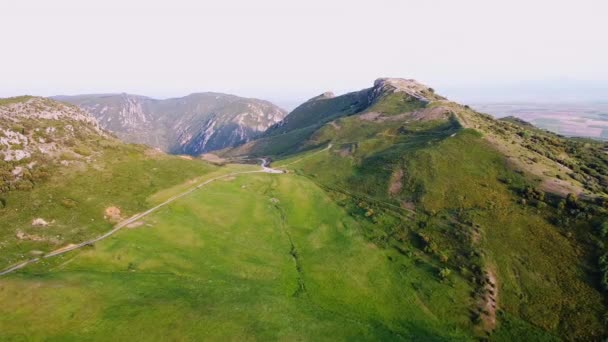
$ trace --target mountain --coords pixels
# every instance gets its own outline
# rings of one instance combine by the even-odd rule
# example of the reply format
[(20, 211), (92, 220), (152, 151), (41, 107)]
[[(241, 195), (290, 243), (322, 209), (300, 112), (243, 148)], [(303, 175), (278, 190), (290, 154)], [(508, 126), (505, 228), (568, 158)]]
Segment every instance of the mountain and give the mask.
[(94, 115), (98, 120), (102, 128), (112, 132), (125, 141), (146, 144), (170, 153), (198, 155), (208, 151), (233, 146), (250, 140), (284, 117), (286, 112), (267, 101), (239, 97), (231, 95), (210, 92), (191, 94), (184, 97), (159, 100), (137, 95), (123, 94), (82, 95), (70, 96), (56, 96), (54, 99), (76, 105)]
[[(339, 96), (335, 96), (332, 92), (326, 92), (307, 101), (290, 112), (285, 119), (270, 127), (260, 138), (229, 151), (227, 155), (273, 155), (291, 153), (305, 148), (305, 143), (311, 135), (325, 125), (337, 119), (360, 113), (367, 113), (372, 121), (384, 121), (386, 116), (414, 110), (419, 110), (416, 115), (418, 120), (423, 119), (424, 111), (419, 111), (432, 101), (441, 101), (445, 98), (435, 94), (433, 89), (425, 86), (411, 79), (382, 78), (375, 81), (373, 87)], [(402, 119), (402, 117), (396, 117), (390, 120)]]
[[(3, 100), (6, 117), (34, 115), (33, 121), (4, 121), (2, 130), (25, 135), (29, 142), (39, 127), (58, 127), (54, 139), (65, 151), (44, 164), (49, 170), (41, 177), (23, 176), (28, 186), (11, 185), (0, 193), (0, 265), (23, 265), (24, 259), (37, 261), (0, 276), (0, 340), (16, 340), (23, 336), (55, 340), (327, 340), (342, 340), (507, 341), (604, 340), (608, 334), (608, 145), (604, 142), (561, 137), (514, 118), (499, 120), (447, 99), (415, 80), (382, 78), (367, 89), (339, 96), (327, 92), (307, 101), (258, 138), (238, 146), (215, 151), (215, 166), (188, 156), (170, 156), (142, 145), (126, 144), (87, 123), (72, 120), (81, 111), (52, 101), (44, 106), (29, 98)], [(9, 145), (11, 159), (0, 164), (9, 178), (17, 167), (26, 168), (39, 154), (14, 160), (23, 144)], [(47, 106), (62, 108), (56, 119), (46, 119)], [(85, 125), (84, 134), (71, 134), (68, 126)], [(115, 223), (129, 218), (126, 225), (117, 231)], [(267, 173), (256, 165), (266, 158)], [(75, 246), (69, 253), (55, 254)]]
[(359, 221), (372, 224), (364, 234), (376, 245), (399, 253), (392, 261), (403, 266), (404, 282), (416, 288), (421, 286), (414, 275), (419, 269), (434, 272), (441, 281), (457, 286), (462, 279), (471, 293), (467, 298), (452, 298), (451, 308), (469, 308), (472, 333), (477, 337), (498, 340), (550, 340), (554, 338), (596, 340), (607, 334), (608, 262), (608, 144), (595, 140), (566, 138), (511, 118), (498, 120), (436, 95), (432, 89), (413, 80), (384, 78), (377, 80), (371, 88), (339, 96), (327, 92), (302, 104), (257, 139), (237, 147), (215, 152), (226, 158), (271, 157), (274, 165), (314, 182)]

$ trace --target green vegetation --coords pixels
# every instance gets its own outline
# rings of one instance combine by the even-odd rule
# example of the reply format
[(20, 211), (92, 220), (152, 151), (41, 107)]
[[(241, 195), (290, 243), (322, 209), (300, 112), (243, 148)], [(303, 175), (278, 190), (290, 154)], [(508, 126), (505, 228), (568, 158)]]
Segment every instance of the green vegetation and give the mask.
[[(147, 201), (148, 196), (160, 190), (210, 172), (216, 168), (204, 162), (184, 160), (180, 158), (161, 155), (150, 157), (145, 155), (146, 147), (106, 142), (96, 149), (100, 153), (94, 162), (88, 163), (77, 161), (71, 167), (51, 166), (44, 168), (37, 168), (33, 174), (28, 174), (17, 184), (29, 184), (29, 187), (18, 186), (11, 191), (1, 194), (3, 204), (0, 208), (0, 240), (4, 242), (0, 247), (0, 266), (3, 268), (11, 264), (33, 257), (31, 251), (47, 252), (71, 243), (76, 243), (101, 234), (111, 229), (114, 222), (106, 217), (103, 210), (113, 206), (119, 208), (121, 217), (125, 218), (149, 208), (152, 204)], [(37, 218), (41, 218), (50, 223), (47, 227), (34, 227), (31, 222)], [(18, 236), (20, 231), (26, 235)]]
[(377, 102), (366, 111), (373, 112), (378, 112), (391, 115), (399, 114), (412, 111), (418, 109), (425, 108), (425, 103), (409, 96), (405, 96), (400, 93), (394, 93), (386, 96), (380, 101)]
[(230, 340), (254, 339), (259, 340), (294, 339), (317, 340), (470, 340), (467, 312), (469, 285), (459, 276), (453, 274), (447, 282), (440, 282), (437, 273), (425, 267), (424, 256), (414, 251), (411, 257), (404, 257), (395, 250), (383, 249), (367, 241), (362, 232), (373, 228), (372, 224), (349, 215), (319, 188), (305, 178), (292, 175), (250, 174), (212, 183), (146, 218), (144, 225), (123, 231), (89, 248), (40, 263), (3, 279), (0, 292), (0, 339), (11, 339), (26, 335), (31, 339), (144, 340), (199, 340), (203, 339)]
[(24, 102), (34, 97), (26, 95), (25, 95), (24, 96), (20, 96), (7, 98), (0, 98), (0, 106), (4, 106), (16, 103), (19, 103)]
[[(608, 195), (606, 188), (608, 146), (603, 143), (560, 137), (513, 119), (500, 121), (437, 97), (428, 90), (430, 102), (414, 100), (408, 91), (376, 94), (372, 89), (333, 98), (325, 94), (300, 106), (283, 124), (275, 126), (261, 139), (220, 153), (224, 156), (270, 156), (287, 174), (246, 174), (215, 181), (152, 214), (138, 224), (90, 247), (32, 265), (3, 279), (0, 289), (0, 339), (12, 339), (24, 334), (35, 339), (125, 339), (148, 340), (186, 339), (329, 340), (459, 340), (486, 339), (500, 341), (600, 340), (608, 335)], [(63, 240), (81, 240), (85, 233), (107, 230), (111, 224), (103, 219), (103, 207), (118, 206), (129, 216), (188, 189), (193, 183), (238, 170), (252, 170), (251, 165), (217, 167), (162, 155), (143, 157), (143, 147), (131, 146), (115, 153), (105, 139), (99, 146), (76, 139), (68, 159), (78, 165), (66, 171), (43, 170), (53, 182), (35, 181), (33, 175), (22, 178), (30, 182), (13, 186), (0, 203), (0, 214), (26, 228), (17, 242), (2, 246), (14, 257), (45, 244), (31, 237), (53, 237), (60, 228)], [(28, 228), (33, 217), (57, 220), (47, 228)]]
[[(607, 269), (603, 255), (607, 241), (596, 227), (607, 214), (604, 197), (582, 199), (572, 194), (563, 199), (552, 193), (547, 195), (538, 178), (516, 169), (476, 130), (461, 128), (461, 117), (450, 120), (406, 123), (363, 121), (357, 115), (338, 119), (318, 130), (304, 146), (317, 146), (331, 142), (334, 147), (328, 152), (290, 157), (277, 163), (316, 182), (335, 197), (348, 211), (372, 222), (375, 227), (365, 235), (378, 246), (399, 251), (404, 255), (413, 250), (424, 252), (439, 278), (446, 280), (457, 274), (467, 280), (472, 289), (470, 299), (471, 321), (478, 336), (489, 336), (498, 340), (552, 339), (556, 337), (597, 339), (605, 335), (606, 294), (601, 285)], [(517, 125), (526, 149), (552, 149), (561, 164), (593, 170), (598, 174), (583, 171), (588, 191), (601, 194), (601, 182), (607, 166), (601, 143), (579, 142)], [(495, 125), (496, 133), (508, 136), (515, 126)], [(497, 301), (495, 314), (484, 307), (490, 297)], [(489, 274), (497, 279), (497, 289), (489, 289)], [(494, 329), (489, 323), (494, 315), (499, 323)]]

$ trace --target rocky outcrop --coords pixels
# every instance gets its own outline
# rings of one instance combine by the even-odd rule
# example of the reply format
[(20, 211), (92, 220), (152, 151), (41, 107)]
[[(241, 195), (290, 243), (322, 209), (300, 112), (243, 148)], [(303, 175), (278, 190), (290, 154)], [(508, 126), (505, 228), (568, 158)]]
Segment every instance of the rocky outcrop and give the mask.
[(439, 96), (434, 94), (434, 91), (430, 88), (412, 79), (392, 78), (380, 78), (375, 80), (373, 88), (370, 89), (370, 96), (371, 102), (380, 97), (387, 94), (396, 93), (394, 92), (404, 93), (419, 101), (430, 102), (430, 100), (444, 99)]
[(91, 147), (101, 141), (113, 138), (100, 129), (97, 120), (84, 111), (75, 106), (61, 103), (48, 99), (36, 97), (18, 97), (20, 98), (0, 99), (0, 193), (13, 189), (27, 189), (32, 187), (33, 183), (48, 176), (48, 167), (54, 164), (63, 165), (68, 165), (72, 163), (85, 163), (91, 160), (97, 152)]
[(19, 161), (29, 158), (34, 154), (51, 155), (59, 153), (62, 149), (62, 144), (78, 135), (95, 134), (105, 136), (95, 119), (87, 113), (77, 107), (38, 97), (23, 97), (6, 100), (5, 104), (0, 104), (0, 154), (3, 161)]

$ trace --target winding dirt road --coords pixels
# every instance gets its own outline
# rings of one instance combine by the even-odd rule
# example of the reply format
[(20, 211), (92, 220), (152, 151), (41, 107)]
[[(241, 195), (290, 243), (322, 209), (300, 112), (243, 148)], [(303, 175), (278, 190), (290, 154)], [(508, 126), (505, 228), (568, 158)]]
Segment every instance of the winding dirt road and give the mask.
[(285, 173), (281, 170), (279, 170), (268, 167), (270, 162), (266, 158), (262, 158), (260, 165), (263, 169), (255, 171), (246, 171), (230, 173), (207, 180), (191, 188), (184, 192), (174, 196), (152, 208), (151, 208), (144, 212), (140, 213), (120, 222), (113, 227), (113, 229), (98, 237), (76, 244), (53, 251), (48, 253), (43, 256), (27, 260), (21, 263), (9, 267), (1, 271), (0, 272), (0, 276), (13, 272), (46, 258), (50, 258), (56, 256), (72, 251), (105, 239), (114, 234), (124, 227), (139, 220), (144, 217), (169, 204), (180, 198), (181, 198), (214, 181), (224, 178), (242, 174), (255, 173), (269, 173), (276, 174)]

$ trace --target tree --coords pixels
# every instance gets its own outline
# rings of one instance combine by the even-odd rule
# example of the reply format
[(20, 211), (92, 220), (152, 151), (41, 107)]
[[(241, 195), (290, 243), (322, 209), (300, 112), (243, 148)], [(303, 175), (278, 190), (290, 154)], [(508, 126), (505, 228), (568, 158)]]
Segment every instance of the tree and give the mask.
[(451, 270), (448, 268), (442, 268), (439, 272), (439, 277), (440, 277), (442, 281), (448, 279), (451, 273)]

